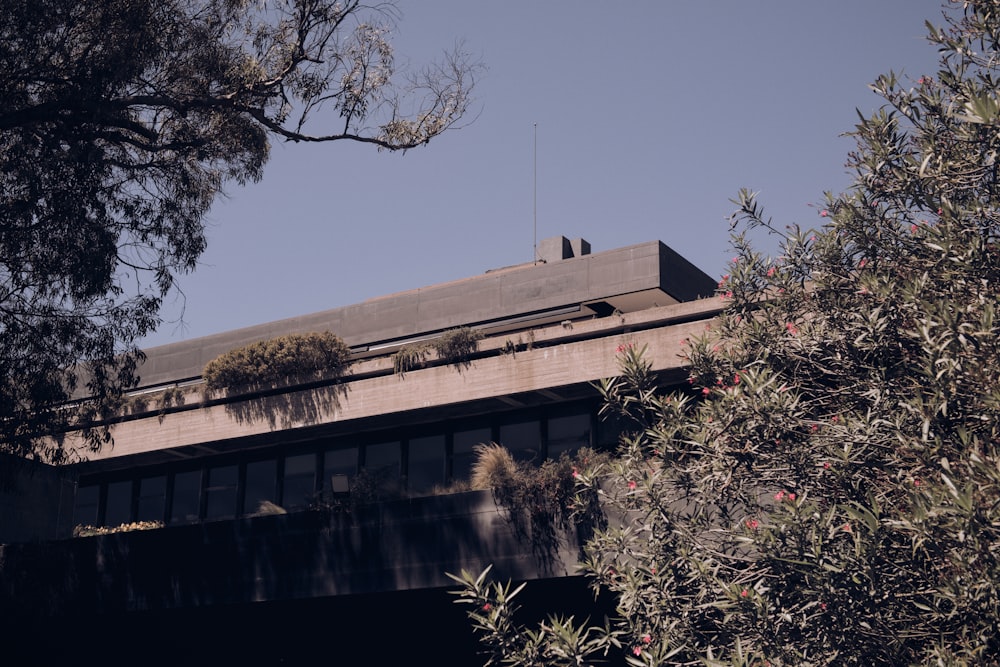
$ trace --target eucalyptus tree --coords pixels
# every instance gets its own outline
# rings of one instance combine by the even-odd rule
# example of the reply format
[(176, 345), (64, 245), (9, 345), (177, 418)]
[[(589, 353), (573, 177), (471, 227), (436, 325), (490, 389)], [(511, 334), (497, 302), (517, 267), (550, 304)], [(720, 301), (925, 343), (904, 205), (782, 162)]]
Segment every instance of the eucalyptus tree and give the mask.
[[(395, 15), (391, 5), (364, 6), (359, 0), (159, 0), (0, 0), (0, 377), (0, 451), (58, 461), (67, 456), (58, 440), (43, 436), (86, 425), (134, 383), (139, 357), (133, 342), (157, 326), (160, 303), (181, 273), (191, 270), (206, 246), (204, 217), (225, 184), (259, 180), (272, 140), (318, 143), (349, 140), (396, 152), (420, 146), (458, 123), (469, 107), (477, 66), (459, 48), (423, 71), (397, 71), (390, 37)], [(92, 448), (108, 441), (106, 428), (86, 429)], [(82, 411), (70, 399), (89, 395)]]

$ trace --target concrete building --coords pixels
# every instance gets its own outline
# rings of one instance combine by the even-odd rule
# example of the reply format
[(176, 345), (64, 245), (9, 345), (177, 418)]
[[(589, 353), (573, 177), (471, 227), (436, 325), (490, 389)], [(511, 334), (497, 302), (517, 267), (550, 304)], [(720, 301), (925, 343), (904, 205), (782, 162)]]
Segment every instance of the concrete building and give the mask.
[[(557, 237), (540, 243), (540, 261), (317, 313), (147, 350), (141, 383), (113, 428), (114, 444), (69, 471), (77, 482), (71, 522), (63, 496), (43, 540), (6, 545), (0, 555), (0, 607), (21, 647), (20, 664), (50, 664), (90, 652), (108, 664), (129, 663), (141, 650), (146, 664), (311, 664), (320, 655), (334, 664), (395, 664), (427, 652), (446, 664), (475, 664), (475, 645), (462, 614), (449, 599), (445, 572), (478, 571), (491, 562), (498, 577), (536, 580), (525, 599), (562, 600), (568, 612), (597, 608), (573, 570), (580, 547), (568, 533), (556, 549), (541, 554), (513, 528), (487, 491), (463, 491), (478, 443), (501, 442), (522, 459), (542, 460), (584, 446), (613, 448), (617, 429), (599, 420), (595, 380), (615, 375), (618, 345), (644, 345), (664, 384), (680, 383), (685, 373), (680, 355), (682, 340), (702, 332), (719, 310), (714, 281), (659, 241), (591, 254), (588, 242)], [(349, 345), (353, 362), (341, 373), (224, 392), (206, 392), (201, 373), (208, 361), (234, 348), (283, 334), (333, 331)], [(482, 334), (475, 351), (458, 362), (428, 354), (420, 365), (400, 373), (395, 354), (436, 339), (460, 327)], [(70, 538), (71, 525), (114, 526), (131, 522), (161, 522), (163, 528)], [(360, 473), (376, 481), (369, 489), (374, 504), (352, 503), (349, 491)]]

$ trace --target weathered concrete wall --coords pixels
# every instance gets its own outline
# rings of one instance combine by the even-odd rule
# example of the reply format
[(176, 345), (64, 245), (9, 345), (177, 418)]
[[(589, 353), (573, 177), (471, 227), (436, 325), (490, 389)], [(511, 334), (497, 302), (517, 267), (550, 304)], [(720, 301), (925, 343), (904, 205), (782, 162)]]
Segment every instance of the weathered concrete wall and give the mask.
[[(683, 341), (704, 331), (709, 318), (719, 309), (719, 303), (692, 302), (616, 317), (604, 318), (541, 330), (534, 342), (544, 346), (510, 355), (498, 354), (475, 360), (464, 366), (446, 365), (417, 370), (398, 375), (391, 372), (391, 359), (372, 360), (351, 371), (340, 384), (276, 394), (253, 396), (183, 411), (158, 414), (117, 424), (112, 430), (115, 446), (90, 456), (93, 461), (153, 452), (164, 449), (252, 437), (334, 422), (341, 422), (514, 395), (521, 393), (588, 383), (617, 374), (616, 347), (623, 344), (647, 345), (653, 371), (667, 371), (683, 368)], [(658, 322), (677, 319), (680, 323), (655, 326)]]
[(62, 539), (72, 534), (72, 517), (76, 486), (75, 474), (71, 470), (21, 460), (0, 454), (0, 465), (3, 469), (0, 475), (0, 544), (7, 543)]
[(539, 544), (515, 530), (487, 492), (470, 492), (367, 506), (348, 515), (315, 511), (81, 538), (42, 544), (7, 545), (0, 550), (0, 615), (23, 613), (36, 615), (109, 614), (424, 589), (454, 585), (445, 572), (479, 571), (492, 562), (496, 578), (525, 580), (573, 575), (580, 549), (574, 532), (560, 532), (558, 544)]

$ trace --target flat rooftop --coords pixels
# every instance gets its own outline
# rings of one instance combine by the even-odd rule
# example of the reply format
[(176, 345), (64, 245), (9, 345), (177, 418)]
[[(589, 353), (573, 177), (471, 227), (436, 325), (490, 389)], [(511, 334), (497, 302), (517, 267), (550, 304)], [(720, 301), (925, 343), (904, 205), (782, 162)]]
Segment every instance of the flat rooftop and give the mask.
[(253, 342), (287, 334), (329, 331), (341, 337), (358, 357), (385, 351), (462, 326), (477, 328), (488, 334), (527, 329), (555, 322), (605, 316), (684, 302), (711, 295), (716, 281), (658, 240), (591, 254), (587, 242), (557, 237), (541, 242), (548, 251), (538, 262), (486, 272), (482, 275), (393, 294), (351, 305), (147, 349), (145, 362), (140, 368), (140, 389), (199, 379), (206, 364), (222, 353)]

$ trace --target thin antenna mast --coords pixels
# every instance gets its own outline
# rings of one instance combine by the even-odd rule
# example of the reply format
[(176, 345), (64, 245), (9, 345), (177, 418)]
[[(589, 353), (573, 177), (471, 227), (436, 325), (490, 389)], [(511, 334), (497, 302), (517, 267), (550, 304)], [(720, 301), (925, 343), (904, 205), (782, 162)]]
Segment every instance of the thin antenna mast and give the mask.
[(533, 262), (538, 263), (537, 242), (537, 121), (534, 124), (534, 143), (533, 166)]

